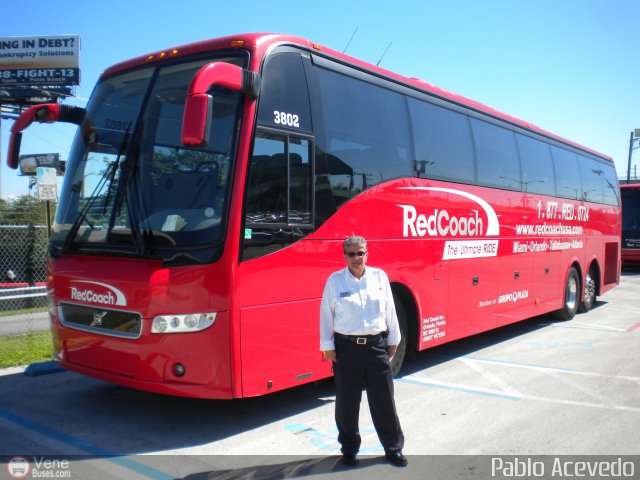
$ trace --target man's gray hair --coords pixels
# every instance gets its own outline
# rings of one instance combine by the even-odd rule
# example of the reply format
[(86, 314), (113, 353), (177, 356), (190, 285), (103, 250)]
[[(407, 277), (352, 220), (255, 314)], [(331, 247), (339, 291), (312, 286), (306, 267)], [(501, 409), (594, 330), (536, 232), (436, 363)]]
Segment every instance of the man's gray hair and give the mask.
[(360, 236), (354, 236), (350, 236), (345, 239), (343, 243), (343, 250), (345, 254), (350, 246), (355, 245), (363, 248), (367, 252), (367, 243), (366, 239)]

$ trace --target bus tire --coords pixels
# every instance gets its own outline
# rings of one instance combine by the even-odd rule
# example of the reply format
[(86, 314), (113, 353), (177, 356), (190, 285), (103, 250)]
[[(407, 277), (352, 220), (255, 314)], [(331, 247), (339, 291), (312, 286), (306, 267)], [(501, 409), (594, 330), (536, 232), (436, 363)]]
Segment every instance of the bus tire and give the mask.
[(407, 340), (408, 340), (406, 311), (402, 302), (396, 294), (393, 294), (394, 302), (398, 319), (401, 335), (401, 340), (398, 346), (395, 354), (390, 360), (392, 372), (392, 375), (395, 379), (403, 364), (407, 349)]
[(584, 298), (580, 303), (578, 308), (578, 312), (583, 313), (588, 312), (593, 306), (596, 300), (596, 291), (595, 272), (593, 268), (590, 268), (585, 278), (584, 283)]
[(563, 304), (562, 308), (554, 312), (554, 317), (560, 320), (569, 320), (573, 318), (577, 312), (580, 302), (580, 278), (575, 267), (571, 267), (566, 277), (563, 299)]

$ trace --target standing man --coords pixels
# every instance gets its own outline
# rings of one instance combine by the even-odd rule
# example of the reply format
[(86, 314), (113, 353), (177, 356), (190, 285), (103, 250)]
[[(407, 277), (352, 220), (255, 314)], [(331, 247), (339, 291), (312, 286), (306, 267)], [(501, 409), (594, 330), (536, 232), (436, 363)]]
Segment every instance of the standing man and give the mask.
[(380, 269), (367, 266), (367, 241), (361, 236), (351, 236), (344, 240), (343, 248), (347, 267), (331, 274), (325, 286), (321, 304), (320, 321), (320, 348), (324, 356), (333, 362), (336, 386), (336, 406), (335, 415), (343, 463), (350, 466), (358, 463), (356, 457), (361, 444), (358, 424), (362, 390), (366, 389), (369, 406), (374, 426), (385, 451), (385, 458), (396, 466), (407, 466), (407, 459), (402, 453), (404, 438), (395, 407), (393, 382), (390, 359), (395, 353), (401, 338), (392, 292), (387, 275)]

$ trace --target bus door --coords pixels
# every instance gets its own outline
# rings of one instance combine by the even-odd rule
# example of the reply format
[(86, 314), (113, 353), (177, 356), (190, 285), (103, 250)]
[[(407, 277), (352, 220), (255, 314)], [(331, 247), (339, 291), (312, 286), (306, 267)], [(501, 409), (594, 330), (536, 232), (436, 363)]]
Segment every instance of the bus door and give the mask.
[(318, 321), (319, 303), (311, 287), (319, 282), (308, 277), (316, 273), (305, 267), (314, 256), (311, 243), (300, 241), (313, 231), (312, 187), (313, 138), (270, 129), (260, 129), (256, 135), (250, 164), (245, 203), (245, 225), (243, 235), (242, 262), (238, 271), (237, 297), (240, 303), (240, 319), (242, 380), (243, 396), (253, 396), (293, 386), (310, 377), (319, 378), (318, 368), (323, 367), (318, 360)]

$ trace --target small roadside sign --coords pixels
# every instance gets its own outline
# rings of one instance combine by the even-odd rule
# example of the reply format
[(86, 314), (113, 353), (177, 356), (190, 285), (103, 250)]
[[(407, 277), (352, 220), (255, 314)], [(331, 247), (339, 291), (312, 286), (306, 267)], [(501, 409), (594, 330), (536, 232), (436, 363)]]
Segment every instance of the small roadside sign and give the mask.
[(41, 200), (56, 200), (57, 196), (57, 183), (56, 168), (44, 167), (37, 167), (37, 175), (38, 197)]

